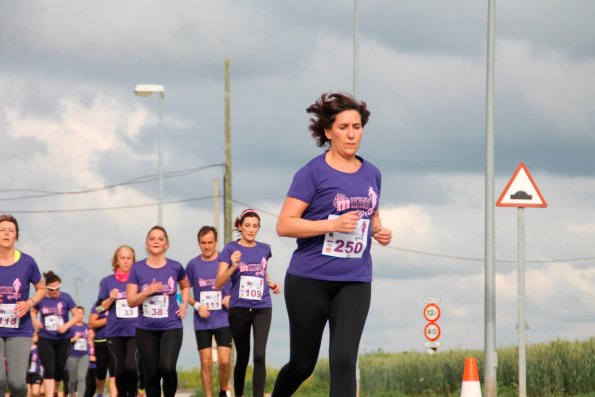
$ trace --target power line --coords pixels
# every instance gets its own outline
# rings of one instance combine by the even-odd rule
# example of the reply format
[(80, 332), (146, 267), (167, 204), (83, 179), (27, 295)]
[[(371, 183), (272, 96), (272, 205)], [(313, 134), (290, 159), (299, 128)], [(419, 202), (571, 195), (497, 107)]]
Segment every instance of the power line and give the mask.
[[(0, 201), (10, 201), (35, 198), (44, 198), (53, 196), (70, 195), (75, 195), (91, 193), (107, 190), (122, 186), (146, 183), (156, 180), (159, 176), (152, 174), (131, 179), (123, 182), (75, 191), (51, 191), (36, 189), (30, 189), (26, 188), (20, 189), (0, 189), (0, 193), (23, 192), (30, 192), (41, 193), (36, 195), (25, 195), (16, 197), (4, 198), (0, 198)], [(224, 167), (226, 164), (220, 163), (208, 165), (164, 173), (164, 178), (171, 178), (185, 176), (210, 168), (217, 167)]]
[[(157, 203), (147, 203), (145, 204), (127, 205), (123, 206), (103, 207), (97, 207), (74, 209), (65, 209), (43, 210), (24, 210), (2, 211), (4, 212), (14, 214), (40, 214), (44, 213), (48, 214), (57, 213), (65, 213), (88, 212), (106, 211), (128, 209), (142, 208), (149, 207), (153, 207), (157, 205)], [(210, 196), (196, 197), (185, 199), (175, 200), (164, 202), (166, 205), (183, 203), (186, 202), (198, 201), (212, 198), (215, 196)]]
[[(137, 204), (120, 206), (104, 207), (97, 207), (73, 209), (20, 210), (4, 211), (3, 212), (15, 214), (36, 214), (75, 213), (88, 212), (107, 211), (153, 207), (157, 205), (156, 203), (146, 203), (144, 204)], [(470, 257), (444, 254), (389, 245), (381, 247), (397, 251), (445, 259), (479, 262), (484, 262), (484, 258), (480, 257)], [(51, 195), (75, 194), (87, 193), (102, 190), (110, 189), (114, 187), (146, 182), (157, 179), (155, 175), (148, 175), (117, 184), (92, 189), (88, 189), (76, 192), (52, 192)], [(533, 264), (546, 263), (578, 262), (583, 261), (595, 260), (595, 256), (559, 259), (527, 260), (524, 262)], [(223, 166), (223, 164), (214, 164), (206, 166), (175, 171), (165, 174), (169, 177), (175, 177), (188, 175), (198, 171), (217, 166)], [(210, 196), (194, 197), (185, 199), (166, 201), (163, 205), (171, 205), (215, 198), (220, 196), (208, 195)], [(237, 200), (231, 200), (236, 204), (249, 208), (252, 208), (263, 214), (278, 218), (278, 214), (266, 210)], [(516, 263), (516, 260), (498, 260), (497, 258), (496, 262), (503, 263)], [(0, 192), (15, 191), (19, 189), (5, 189)], [(0, 201), (6, 201), (10, 199), (0, 199)], [(31, 189), (31, 191), (41, 191)], [(32, 196), (36, 198), (40, 196)]]

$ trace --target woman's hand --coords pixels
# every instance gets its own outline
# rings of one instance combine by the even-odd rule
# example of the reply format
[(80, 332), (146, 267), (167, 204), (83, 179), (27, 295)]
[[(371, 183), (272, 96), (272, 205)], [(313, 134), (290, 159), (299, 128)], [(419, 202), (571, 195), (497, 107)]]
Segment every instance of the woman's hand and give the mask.
[(222, 305), (226, 310), (227, 308), (228, 310), (231, 297), (229, 294), (222, 299)]
[(115, 301), (117, 299), (119, 292), (120, 291), (116, 288), (115, 288), (111, 290), (109, 294), (109, 298), (111, 301)]
[(182, 319), (184, 319), (186, 315), (187, 308), (187, 304), (186, 302), (182, 302), (179, 306), (178, 310), (176, 310), (176, 315)]
[(384, 246), (389, 245), (392, 239), (392, 234), (391, 230), (388, 229), (383, 227), (380, 227), (373, 231), (373, 235), (372, 236), (380, 245)]
[(267, 283), (269, 287), (269, 288), (273, 293), (278, 294), (281, 292), (281, 288), (279, 284), (275, 282), (272, 281), (268, 281)]
[(154, 277), (151, 283), (146, 290), (150, 293), (148, 293), (149, 296), (154, 294), (155, 293), (159, 293), (163, 291), (163, 283), (161, 282), (156, 281), (156, 280)]
[(15, 308), (15, 314), (16, 314), (18, 318), (22, 318), (25, 314), (29, 312), (34, 305), (32, 300), (30, 299), (29, 299), (25, 301), (20, 301), (16, 303)]
[(237, 250), (233, 252), (230, 257), (232, 263), (231, 264), (231, 269), (235, 270), (238, 266), (241, 259), (242, 253), (238, 250)]
[(350, 233), (354, 231), (360, 218), (359, 211), (355, 210), (353, 211), (349, 211), (334, 219), (335, 229), (336, 232)]

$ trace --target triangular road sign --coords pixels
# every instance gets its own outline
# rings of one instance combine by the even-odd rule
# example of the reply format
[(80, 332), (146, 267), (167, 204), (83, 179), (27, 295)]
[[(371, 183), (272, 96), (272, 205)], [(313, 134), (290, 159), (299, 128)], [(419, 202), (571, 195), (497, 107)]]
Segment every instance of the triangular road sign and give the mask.
[(524, 162), (521, 162), (515, 172), (497, 201), (496, 206), (503, 207), (532, 207), (543, 208), (547, 207), (547, 203), (540, 192)]

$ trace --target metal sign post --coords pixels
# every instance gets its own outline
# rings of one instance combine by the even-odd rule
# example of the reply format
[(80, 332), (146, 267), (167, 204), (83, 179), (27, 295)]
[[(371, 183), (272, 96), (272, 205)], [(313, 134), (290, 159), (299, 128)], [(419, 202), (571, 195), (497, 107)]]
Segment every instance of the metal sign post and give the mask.
[(506, 207), (517, 207), (518, 251), (518, 339), (519, 397), (526, 397), (526, 316), (525, 293), (525, 218), (524, 207), (546, 208), (547, 204), (533, 180), (531, 175), (523, 162), (521, 162), (496, 203), (497, 206)]

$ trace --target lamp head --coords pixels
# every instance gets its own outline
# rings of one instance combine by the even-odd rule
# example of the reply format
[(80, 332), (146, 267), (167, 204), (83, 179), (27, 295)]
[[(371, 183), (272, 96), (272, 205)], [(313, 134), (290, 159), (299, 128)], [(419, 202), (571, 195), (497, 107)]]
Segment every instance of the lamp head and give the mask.
[(161, 97), (164, 97), (164, 86), (159, 84), (138, 84), (135, 89), (134, 91), (135, 95), (140, 96), (146, 97), (150, 96), (155, 93), (157, 93), (161, 95)]

